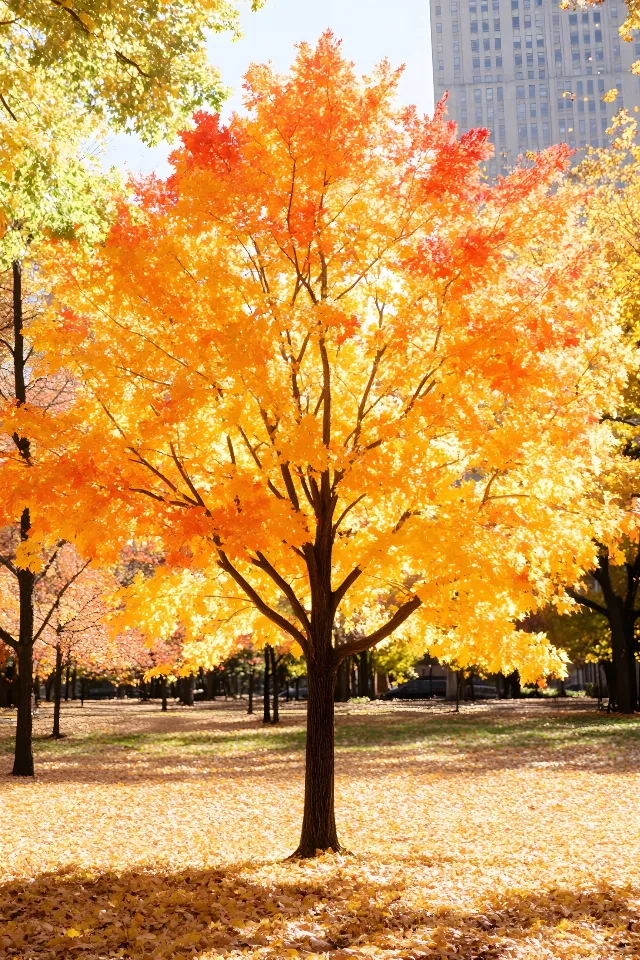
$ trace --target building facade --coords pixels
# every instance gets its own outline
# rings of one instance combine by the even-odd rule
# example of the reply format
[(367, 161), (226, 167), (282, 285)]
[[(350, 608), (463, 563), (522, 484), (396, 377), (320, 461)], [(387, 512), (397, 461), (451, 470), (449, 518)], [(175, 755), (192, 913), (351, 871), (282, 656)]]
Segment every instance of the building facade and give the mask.
[[(630, 74), (631, 64), (640, 58), (640, 39), (624, 43), (617, 32), (626, 17), (626, 5), (614, 0), (579, 11), (560, 10), (559, 0), (430, 0), (434, 86), (436, 102), (448, 91), (447, 111), (462, 132), (480, 126), (489, 127), (496, 155), (486, 166), (490, 178), (509, 170), (526, 151), (535, 151), (561, 141), (577, 149), (578, 160), (588, 145), (603, 146), (609, 141), (606, 132), (612, 117), (622, 106), (631, 109), (640, 104), (640, 77)], [(613, 88), (618, 88), (618, 97), (613, 103), (603, 103), (602, 96)]]

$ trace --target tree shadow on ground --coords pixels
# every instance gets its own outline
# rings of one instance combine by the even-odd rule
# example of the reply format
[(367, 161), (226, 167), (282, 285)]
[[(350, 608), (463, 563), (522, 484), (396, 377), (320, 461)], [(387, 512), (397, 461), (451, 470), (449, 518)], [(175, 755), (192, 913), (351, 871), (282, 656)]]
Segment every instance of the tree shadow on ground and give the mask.
[[(211, 956), (226, 958), (245, 956), (274, 960), (290, 956), (319, 955), (334, 959), (369, 956), (414, 958), (454, 956), (460, 960), (487, 960), (511, 955), (515, 944), (523, 957), (638, 957), (640, 949), (639, 890), (603, 886), (589, 891), (565, 889), (495, 894), (482, 901), (478, 909), (467, 911), (429, 903), (427, 884), (424, 902), (418, 909), (402, 885), (403, 865), (371, 879), (370, 862), (353, 858), (326, 857), (307, 864), (237, 864), (221, 869), (170, 872), (132, 871), (124, 874), (106, 873), (91, 877), (59, 873), (42, 874), (33, 880), (8, 883), (0, 887), (0, 957), (39, 960), (73, 957), (95, 960), (107, 957), (150, 958)], [(413, 863), (427, 881), (431, 860)]]

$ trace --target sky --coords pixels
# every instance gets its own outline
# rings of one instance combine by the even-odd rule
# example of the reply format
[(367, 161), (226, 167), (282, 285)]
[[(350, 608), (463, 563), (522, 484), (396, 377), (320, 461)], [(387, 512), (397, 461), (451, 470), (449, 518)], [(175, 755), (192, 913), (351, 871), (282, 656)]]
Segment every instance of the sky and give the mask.
[[(422, 112), (431, 112), (433, 108), (433, 91), (428, 0), (295, 0), (266, 0), (264, 7), (256, 13), (251, 12), (248, 1), (243, 3), (241, 16), (243, 37), (234, 43), (226, 34), (212, 36), (208, 44), (210, 60), (220, 69), (222, 81), (232, 92), (223, 110), (223, 114), (241, 107), (242, 77), (250, 63), (271, 61), (275, 69), (285, 71), (294, 57), (294, 45), (302, 39), (314, 43), (325, 29), (330, 28), (343, 42), (344, 55), (354, 61), (358, 72), (366, 73), (383, 58), (387, 57), (393, 66), (405, 65), (405, 72), (400, 85), (399, 96), (402, 102), (416, 104)], [(169, 169), (166, 159), (171, 147), (165, 144), (149, 150), (135, 138), (121, 135), (110, 138), (106, 162), (137, 173), (156, 172), (162, 176)]]

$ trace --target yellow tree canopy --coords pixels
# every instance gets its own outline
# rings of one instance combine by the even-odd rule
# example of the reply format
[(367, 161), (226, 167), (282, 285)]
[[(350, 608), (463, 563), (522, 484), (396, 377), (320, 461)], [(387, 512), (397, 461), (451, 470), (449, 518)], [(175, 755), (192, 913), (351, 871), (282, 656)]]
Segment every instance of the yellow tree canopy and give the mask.
[[(584, 505), (593, 464), (610, 450), (610, 433), (598, 414), (625, 376), (617, 326), (602, 300), (600, 252), (576, 218), (579, 190), (557, 184), (568, 158), (559, 146), (489, 189), (478, 170), (489, 153), (486, 130), (457, 135), (440, 104), (431, 120), (394, 104), (397, 74), (386, 64), (360, 82), (329, 34), (314, 49), (302, 44), (290, 75), (278, 76), (267, 66), (253, 67), (246, 80), (246, 113), (224, 126), (218, 116), (202, 112), (174, 156), (170, 179), (141, 182), (135, 202), (123, 206), (107, 242), (87, 256), (72, 246), (56, 246), (51, 266), (64, 310), (53, 313), (38, 342), (54, 351), (62, 343), (67, 366), (82, 384), (76, 406), (90, 427), (84, 444), (96, 474), (81, 479), (120, 498), (120, 523), (131, 522), (166, 545), (165, 579), (191, 577), (180, 593), (183, 609), (238, 625), (238, 633), (283, 632), (300, 644), (311, 668), (333, 669), (341, 657), (373, 645), (398, 629), (421, 630), (441, 650), (491, 670), (519, 666), (526, 681), (563, 665), (544, 638), (519, 635), (512, 624), (593, 563), (595, 522)], [(332, 636), (337, 613), (350, 638), (336, 649)]]

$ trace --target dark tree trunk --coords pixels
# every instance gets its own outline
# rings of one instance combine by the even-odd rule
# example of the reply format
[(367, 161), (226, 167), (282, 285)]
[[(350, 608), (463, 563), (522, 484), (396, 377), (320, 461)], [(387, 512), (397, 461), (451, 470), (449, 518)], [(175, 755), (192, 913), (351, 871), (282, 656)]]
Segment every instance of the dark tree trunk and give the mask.
[(215, 689), (214, 685), (215, 675), (213, 671), (210, 670), (205, 673), (204, 683), (205, 695), (207, 700), (212, 701), (215, 699)]
[(368, 651), (365, 650), (360, 653), (358, 663), (358, 697), (366, 697), (369, 695), (368, 682), (369, 669), (368, 662), (369, 658)]
[(272, 724), (277, 724), (279, 721), (279, 700), (278, 667), (275, 651), (272, 646), (271, 651), (271, 670), (273, 681), (273, 705)]
[(299, 693), (300, 677), (296, 675), (295, 680), (295, 701), (299, 701), (300, 698)]
[(85, 677), (81, 677), (80, 682), (80, 689), (81, 707), (84, 707), (84, 703), (86, 698), (87, 688), (87, 681)]
[(247, 713), (252, 716), (253, 713), (253, 703), (254, 681), (254, 667), (251, 667), (248, 679), (248, 706)]
[(71, 700), (77, 700), (76, 692), (77, 672), (75, 664), (72, 671), (71, 684)]
[(334, 804), (334, 696), (335, 672), (329, 666), (321, 667), (310, 659), (308, 665), (308, 692), (304, 812), (300, 843), (294, 855), (301, 858), (314, 857), (318, 850), (340, 851), (336, 828)]
[(269, 685), (270, 673), (270, 653), (271, 647), (267, 644), (264, 649), (264, 658), (265, 662), (264, 673), (263, 704), (263, 723), (267, 724), (271, 722)]
[(341, 662), (338, 669), (334, 695), (337, 702), (346, 702), (349, 698), (349, 667), (348, 658), (347, 658)]
[(9, 684), (5, 672), (0, 672), (0, 708), (5, 708), (9, 706)]
[(55, 679), (55, 672), (53, 672), (45, 679), (45, 693), (46, 701), (50, 703)]
[(167, 712), (167, 687), (166, 676), (162, 675), (160, 683), (161, 683), (161, 696), (162, 704), (161, 708), (163, 712)]
[(61, 702), (62, 675), (63, 671), (63, 660), (61, 644), (57, 642), (56, 647), (56, 659), (54, 675), (54, 705), (53, 722), (52, 737), (56, 739), (61, 738), (60, 724)]
[[(19, 588), (19, 612), (20, 620), (17, 656), (18, 676), (16, 737), (13, 772), (13, 776), (34, 776), (34, 765), (32, 747), (32, 696), (33, 674), (33, 595), (35, 575), (31, 570), (18, 569), (17, 573)], [(30, 515), (28, 509), (24, 509), (21, 518), (21, 540), (27, 540), (30, 527)]]
[(64, 697), (65, 701), (69, 701), (70, 687), (70, 673), (71, 669), (70, 658), (68, 656), (66, 665), (65, 686), (65, 693)]
[(521, 694), (521, 690), (520, 679), (518, 671), (514, 671), (505, 678), (505, 684), (507, 697), (512, 698), (519, 698)]

